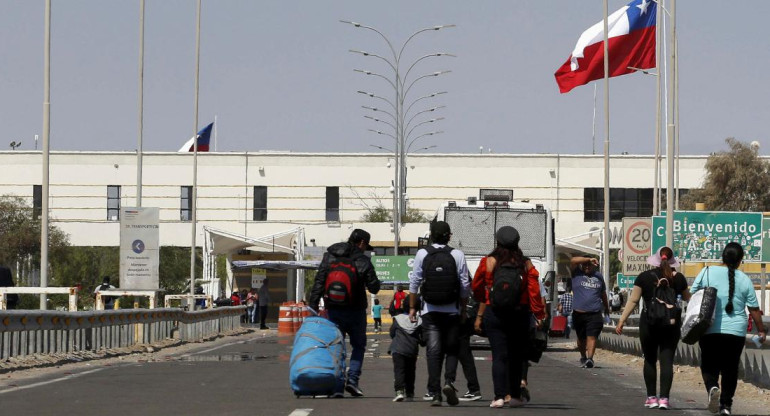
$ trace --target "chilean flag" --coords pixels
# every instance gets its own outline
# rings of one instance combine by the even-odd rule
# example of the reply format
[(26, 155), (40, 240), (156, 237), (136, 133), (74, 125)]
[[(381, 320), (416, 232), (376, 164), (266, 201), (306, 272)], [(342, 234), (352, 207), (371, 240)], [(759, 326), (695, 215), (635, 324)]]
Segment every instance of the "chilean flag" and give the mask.
[[(642, 69), (654, 68), (656, 64), (655, 48), (656, 42), (656, 22), (657, 4), (652, 0), (635, 0), (608, 16), (609, 77), (613, 77), (635, 72), (631, 67)], [(600, 21), (582, 33), (570, 57), (554, 74), (561, 93), (566, 93), (576, 87), (604, 77), (604, 22)]]
[(198, 152), (208, 152), (209, 150), (210, 139), (213, 126), (214, 123), (211, 123), (205, 127), (197, 133), (196, 137), (188, 140), (177, 152), (194, 152), (194, 139), (198, 137), (198, 141), (197, 148)]

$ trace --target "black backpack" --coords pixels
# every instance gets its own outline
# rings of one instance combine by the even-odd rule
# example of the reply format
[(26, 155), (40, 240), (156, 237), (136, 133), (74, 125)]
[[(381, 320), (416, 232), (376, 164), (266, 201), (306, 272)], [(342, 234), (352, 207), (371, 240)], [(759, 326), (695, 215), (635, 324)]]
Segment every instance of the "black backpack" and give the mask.
[(335, 306), (351, 306), (353, 302), (353, 289), (356, 283), (357, 277), (357, 271), (353, 259), (345, 257), (338, 257), (330, 263), (330, 270), (325, 281), (324, 304)]
[[(112, 301), (113, 296), (102, 295), (102, 300), (103, 304), (106, 304)], [(111, 285), (107, 283), (102, 283), (99, 288), (99, 291), (109, 290), (111, 287)]]
[(653, 292), (653, 295), (647, 305), (646, 312), (649, 325), (668, 327), (679, 326), (681, 319), (681, 309), (677, 304), (676, 294), (675, 290), (671, 287), (668, 279), (656, 276), (658, 280)]
[(489, 297), (491, 306), (496, 309), (511, 310), (519, 308), (521, 303), (521, 297), (526, 285), (521, 272), (521, 268), (509, 263), (498, 264), (493, 273), (493, 284), (490, 290)]
[(428, 253), (425, 257), (422, 264), (423, 272), (423, 282), (420, 291), (421, 296), (425, 302), (435, 305), (444, 305), (459, 302), (460, 288), (460, 283), (455, 259), (451, 254), (452, 249), (449, 245), (442, 248), (436, 248), (432, 246), (424, 247)]

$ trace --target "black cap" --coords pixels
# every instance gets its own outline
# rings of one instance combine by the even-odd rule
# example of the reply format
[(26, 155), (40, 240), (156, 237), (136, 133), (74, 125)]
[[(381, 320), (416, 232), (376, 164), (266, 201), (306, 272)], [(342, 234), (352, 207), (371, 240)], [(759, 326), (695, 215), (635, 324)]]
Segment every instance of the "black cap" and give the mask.
[(435, 241), (436, 237), (445, 237), (452, 233), (449, 224), (443, 221), (437, 221), (431, 225), (430, 230), (432, 236)]
[(354, 229), (350, 235), (349, 240), (350, 243), (357, 244), (364, 240), (366, 245), (365, 249), (368, 251), (372, 251), (373, 247), (369, 244), (371, 239), (371, 235), (367, 231), (360, 229)]
[(503, 247), (509, 248), (513, 248), (517, 247), (520, 239), (520, 235), (518, 231), (513, 227), (509, 226), (504, 226), (499, 228), (495, 235), (496, 240), (499, 245)]

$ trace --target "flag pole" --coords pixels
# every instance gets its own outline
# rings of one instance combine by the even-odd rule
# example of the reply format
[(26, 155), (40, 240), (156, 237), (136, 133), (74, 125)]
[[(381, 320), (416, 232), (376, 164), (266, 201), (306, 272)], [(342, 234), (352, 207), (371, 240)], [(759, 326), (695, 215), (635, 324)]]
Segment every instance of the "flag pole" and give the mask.
[(592, 135), (592, 154), (595, 155), (596, 153), (596, 107), (597, 89), (597, 85), (598, 84), (594, 83), (593, 109)]
[[(191, 238), (190, 271), (190, 296), (194, 295), (195, 287), (196, 234), (197, 224), (197, 168), (198, 146), (198, 114), (199, 92), (200, 34), (201, 10), (201, 0), (197, 0), (196, 46), (195, 77), (194, 101), (193, 160), (193, 179), (191, 205), (191, 221), (192, 219)], [(189, 310), (194, 310), (194, 300), (191, 296), (189, 303)]]
[[(48, 286), (48, 273), (49, 215), (49, 197), (50, 167), (49, 163), (50, 145), (49, 141), (50, 135), (50, 67), (51, 27), (51, 0), (46, 0), (45, 4), (44, 31), (44, 91), (42, 145), (42, 167), (41, 206), (41, 243), (40, 274), (40, 287), (44, 288)], [(40, 310), (47, 310), (47, 294), (40, 294)]]
[(675, 198), (674, 209), (679, 210), (680, 188), (679, 182), (680, 174), (680, 146), (679, 137), (680, 133), (679, 122), (679, 105), (678, 50), (678, 37), (676, 29), (676, 6), (674, 1), (672, 4), (672, 36), (673, 66), (672, 64), (674, 88), (673, 89), (673, 108), (674, 116), (673, 120), (676, 126), (675, 135), (675, 167), (674, 171), (675, 177), (675, 183), (674, 187), (675, 191)]
[[(673, 97), (673, 90), (675, 86), (674, 76), (667, 77), (668, 93), (666, 98), (669, 103), (667, 110), (667, 142), (666, 146), (667, 158), (667, 174), (666, 215), (666, 245), (674, 250), (673, 243), (674, 211), (675, 200), (674, 197), (675, 190), (674, 177), (674, 140), (676, 131), (676, 127), (673, 115), (674, 110), (672, 101)], [(675, 20), (675, 0), (670, 0), (670, 7), (671, 13), (670, 17), (672, 24)], [(675, 55), (675, 51), (672, 47), (671, 56), (672, 62)], [(674, 29), (672, 25), (672, 33)]]
[(608, 24), (608, 0), (604, 0), (604, 18), (603, 22), (604, 42), (604, 78), (605, 89), (604, 93), (605, 121), (604, 163), (604, 222), (603, 245), (603, 273), (606, 287), (609, 290), (609, 254), (610, 232), (609, 228), (610, 214), (610, 188), (609, 184), (610, 176), (610, 161), (609, 157), (610, 139), (609, 95), (609, 57)]
[(660, 4), (656, 2), (656, 56), (657, 78), (656, 83), (657, 87), (656, 100), (656, 121), (655, 142), (654, 181), (653, 204), (653, 215), (656, 216), (660, 214), (660, 157), (661, 151), (660, 147), (661, 131), (662, 81), (661, 50), (662, 39), (661, 22), (662, 17)]
[(145, 0), (140, 0), (140, 8), (139, 19), (140, 27), (139, 50), (139, 61), (138, 116), (138, 134), (137, 157), (137, 192), (136, 201), (137, 207), (142, 207), (142, 184), (143, 162), (143, 96), (144, 42), (144, 27), (145, 5)]

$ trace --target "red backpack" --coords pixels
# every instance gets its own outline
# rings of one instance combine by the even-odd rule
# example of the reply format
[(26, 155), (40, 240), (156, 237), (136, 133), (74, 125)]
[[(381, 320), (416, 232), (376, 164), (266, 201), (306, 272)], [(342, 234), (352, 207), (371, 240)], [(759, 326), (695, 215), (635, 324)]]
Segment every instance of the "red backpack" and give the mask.
[(325, 285), (324, 304), (336, 306), (351, 306), (353, 302), (353, 287), (355, 286), (357, 278), (357, 271), (352, 259), (347, 257), (337, 257), (334, 261), (330, 263), (330, 270), (326, 278)]

